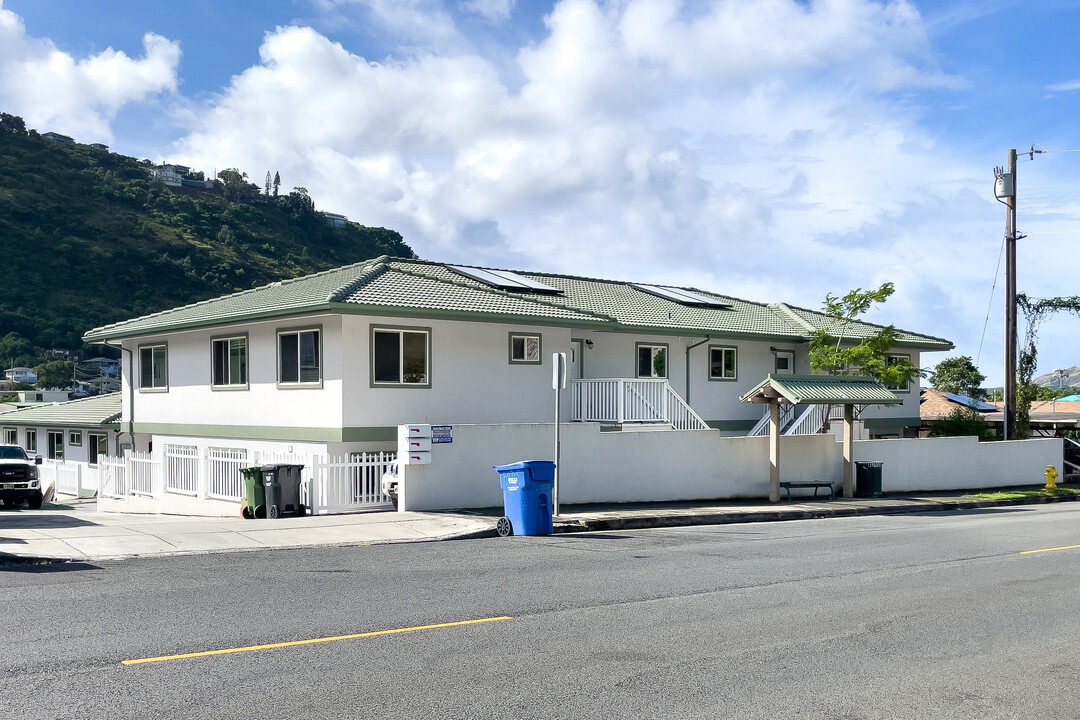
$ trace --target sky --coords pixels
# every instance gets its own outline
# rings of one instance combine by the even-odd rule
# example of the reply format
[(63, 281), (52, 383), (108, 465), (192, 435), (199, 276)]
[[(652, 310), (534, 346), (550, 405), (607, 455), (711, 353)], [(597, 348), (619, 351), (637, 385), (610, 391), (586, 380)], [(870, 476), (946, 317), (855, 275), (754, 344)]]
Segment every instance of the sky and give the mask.
[[(66, 0), (0, 0), (0, 110), (22, 116), (29, 127), (110, 145), (114, 152), (213, 172), (235, 166), (261, 186), (267, 171), (280, 173), (283, 190), (304, 186), (320, 210), (345, 214), (354, 222), (398, 230), (421, 259), (698, 288), (746, 299), (820, 309), (825, 296), (893, 281), (896, 293), (866, 319), (952, 340), (956, 351), (923, 355), (924, 368), (959, 354), (974, 358), (991, 386), (1003, 384), (1005, 207), (993, 197), (994, 171), (1017, 148), (1018, 290), (1036, 298), (1079, 295), (1080, 256), (1080, 0), (700, 0), (260, 0), (141, 2)], [(1080, 364), (1080, 318), (1062, 314), (1042, 322), (1038, 373)]]

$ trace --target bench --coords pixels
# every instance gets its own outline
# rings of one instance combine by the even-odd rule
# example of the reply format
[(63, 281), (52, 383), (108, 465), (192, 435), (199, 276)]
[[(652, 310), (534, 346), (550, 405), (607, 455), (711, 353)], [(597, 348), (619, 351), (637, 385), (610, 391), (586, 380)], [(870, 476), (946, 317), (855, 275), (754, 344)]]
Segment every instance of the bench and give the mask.
[(790, 492), (791, 488), (814, 488), (814, 498), (818, 497), (818, 488), (825, 488), (829, 490), (830, 499), (835, 499), (835, 493), (832, 482), (824, 482), (808, 481), (806, 482), (780, 482), (779, 484), (787, 493), (787, 500), (791, 500)]

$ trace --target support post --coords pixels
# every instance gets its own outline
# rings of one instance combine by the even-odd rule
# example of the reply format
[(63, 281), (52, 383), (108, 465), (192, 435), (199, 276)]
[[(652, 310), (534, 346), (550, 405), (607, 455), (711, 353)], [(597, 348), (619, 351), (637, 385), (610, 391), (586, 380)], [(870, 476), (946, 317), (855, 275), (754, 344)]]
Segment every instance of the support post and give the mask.
[(1003, 421), (1005, 440), (1017, 439), (1017, 329), (1016, 278), (1016, 149), (1010, 149), (1008, 156), (1008, 166), (1006, 172), (1012, 175), (1012, 192), (1005, 197), (1007, 209), (1005, 240), (1006, 245), (1005, 322), (1005, 365)]
[(853, 467), (853, 442), (854, 406), (850, 404), (844, 404), (843, 457), (843, 484), (842, 493), (845, 498), (854, 498)]
[(769, 421), (769, 451), (770, 473), (770, 502), (779, 502), (780, 480), (780, 421), (779, 400), (771, 399), (769, 405), (770, 416)]

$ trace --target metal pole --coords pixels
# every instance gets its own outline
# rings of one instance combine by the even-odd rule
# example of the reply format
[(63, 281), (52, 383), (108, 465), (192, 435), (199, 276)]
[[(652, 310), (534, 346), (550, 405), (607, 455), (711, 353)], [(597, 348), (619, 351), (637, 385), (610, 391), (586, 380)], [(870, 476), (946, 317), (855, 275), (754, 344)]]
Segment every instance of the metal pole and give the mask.
[(1005, 241), (1006, 245), (1005, 330), (1005, 373), (1003, 422), (1005, 440), (1011, 440), (1017, 437), (1016, 419), (1017, 403), (1017, 315), (1016, 292), (1016, 149), (1010, 149), (1008, 155), (1007, 173), (1012, 175), (1012, 192), (1006, 198), (1007, 212)]
[(555, 352), (552, 357), (553, 363), (553, 387), (555, 391), (554, 422), (554, 478), (552, 496), (553, 516), (560, 516), (559, 501), (559, 479), (561, 459), (560, 426), (561, 389), (565, 386), (566, 364), (566, 353)]

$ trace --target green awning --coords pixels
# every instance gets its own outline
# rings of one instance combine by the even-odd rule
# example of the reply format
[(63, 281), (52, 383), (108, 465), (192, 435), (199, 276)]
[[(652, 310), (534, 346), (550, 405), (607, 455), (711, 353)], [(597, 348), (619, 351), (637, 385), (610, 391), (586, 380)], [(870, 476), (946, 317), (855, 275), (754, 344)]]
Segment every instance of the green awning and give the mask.
[(878, 405), (899, 405), (903, 401), (878, 381), (868, 377), (840, 376), (779, 376), (771, 374), (739, 399), (745, 403), (766, 403), (776, 400), (793, 404)]

